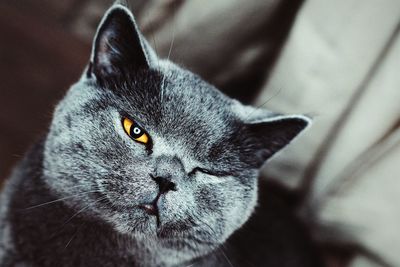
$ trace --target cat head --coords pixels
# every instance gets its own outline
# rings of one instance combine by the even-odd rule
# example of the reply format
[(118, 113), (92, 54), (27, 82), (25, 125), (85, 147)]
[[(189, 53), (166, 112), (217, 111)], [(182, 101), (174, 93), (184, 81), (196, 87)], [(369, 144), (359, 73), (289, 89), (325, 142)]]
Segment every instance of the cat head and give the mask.
[(49, 187), (64, 197), (75, 196), (65, 201), (87, 214), (107, 222), (120, 233), (151, 243), (161, 249), (175, 253), (178, 258), (195, 257), (208, 252), (222, 243), (249, 218), (257, 202), (257, 180), (260, 167), (275, 153), (284, 147), (309, 124), (309, 119), (303, 116), (285, 116), (243, 105), (228, 97), (194, 74), (168, 61), (158, 58), (139, 31), (129, 10), (122, 5), (114, 5), (105, 15), (99, 27), (94, 41), (90, 63), (79, 81), (71, 87), (64, 99), (58, 104), (45, 144), (44, 173)]

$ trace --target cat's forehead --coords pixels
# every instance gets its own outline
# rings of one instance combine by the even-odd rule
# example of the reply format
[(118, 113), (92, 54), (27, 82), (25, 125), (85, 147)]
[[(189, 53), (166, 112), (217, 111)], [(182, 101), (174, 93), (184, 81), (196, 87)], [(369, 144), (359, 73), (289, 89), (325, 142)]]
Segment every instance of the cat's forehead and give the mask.
[(204, 130), (215, 128), (223, 128), (233, 116), (231, 109), (232, 101), (209, 84), (205, 82), (195, 75), (178, 67), (171, 66), (167, 69), (144, 71), (134, 76), (127, 76), (116, 78), (110, 78), (103, 87), (102, 91), (105, 92), (105, 97), (101, 98), (105, 102), (109, 101), (111, 105), (117, 109), (123, 114), (137, 120), (146, 126), (157, 129), (164, 132), (191, 131), (202, 128)]
[(151, 138), (158, 139), (169, 145), (173, 144), (182, 147), (187, 151), (203, 151), (203, 157), (217, 143), (236, 130), (238, 125), (234, 114), (231, 110), (232, 101), (209, 84), (203, 81), (197, 76), (189, 72), (177, 68), (170, 68), (166, 71), (154, 70), (139, 72), (133, 75), (127, 75), (119, 77), (111, 77), (102, 84), (86, 82), (80, 83), (73, 87), (62, 105), (72, 116), (78, 115), (90, 119), (94, 125), (100, 125), (108, 129), (107, 125), (118, 124), (124, 116), (136, 122), (149, 133)]

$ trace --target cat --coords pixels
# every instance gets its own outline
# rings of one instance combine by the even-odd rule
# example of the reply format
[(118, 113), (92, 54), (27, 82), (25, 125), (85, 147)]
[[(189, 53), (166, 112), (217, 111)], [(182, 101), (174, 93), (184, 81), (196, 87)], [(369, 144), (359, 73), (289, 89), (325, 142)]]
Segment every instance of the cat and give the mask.
[(304, 226), (293, 216), (290, 204), (281, 197), (288, 194), (284, 189), (260, 181), (259, 170), (268, 159), (289, 143), (311, 123), (310, 118), (300, 115), (284, 115), (242, 104), (228, 97), (193, 73), (157, 56), (138, 29), (131, 11), (123, 5), (115, 4), (105, 13), (95, 36), (89, 63), (79, 80), (69, 90), (57, 106), (48, 133), (32, 147), (11, 174), (0, 196), (0, 266), (30, 266), (34, 267), (61, 266), (275, 266), (322, 266), (318, 252)]

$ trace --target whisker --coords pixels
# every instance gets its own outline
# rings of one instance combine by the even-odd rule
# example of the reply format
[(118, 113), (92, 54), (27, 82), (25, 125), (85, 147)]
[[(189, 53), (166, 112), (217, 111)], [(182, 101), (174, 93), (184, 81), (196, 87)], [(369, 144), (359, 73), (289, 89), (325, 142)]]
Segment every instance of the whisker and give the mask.
[(67, 199), (70, 199), (75, 197), (80, 196), (91, 193), (98, 192), (100, 192), (97, 190), (93, 190), (95, 191), (90, 191), (84, 192), (74, 195), (61, 198), (47, 202), (36, 205), (22, 209), (24, 210), (28, 210), (40, 207), (51, 204), (63, 201)]
[(218, 249), (220, 250), (220, 251), (226, 260), (228, 264), (232, 267), (234, 267), (232, 263), (227, 256), (224, 251), (223, 248), (224, 245), (222, 244), (221, 243), (222, 247)]
[(66, 221), (65, 221), (61, 227), (63, 227), (75, 217), (88, 208), (97, 203), (107, 198), (106, 196), (103, 197), (89, 204), (83, 208), (78, 211), (73, 215)]
[(167, 59), (168, 61), (170, 58), (170, 57), (172, 50), (175, 38), (175, 19), (173, 19), (172, 22), (172, 36), (171, 40), (168, 54)]
[[(265, 101), (261, 104), (256, 107), (257, 109), (261, 108), (268, 103), (274, 98), (280, 94), (282, 90), (282, 88), (279, 89), (271, 96)], [(249, 113), (245, 119), (246, 120), (256, 111), (253, 111)]]
[[(157, 70), (159, 73), (161, 77), (162, 75), (162, 74), (160, 66), (160, 62), (159, 55), (157, 49), (157, 45), (155, 40), (154, 33), (152, 33), (152, 38), (151, 36), (153, 43), (153, 44), (155, 51), (157, 59)], [(163, 86), (164, 76), (162, 79), (161, 85), (162, 83), (160, 90), (160, 94), (161, 102), (163, 102)]]
[[(57, 229), (51, 236), (56, 236), (62, 232), (66, 224), (69, 222), (76, 216), (80, 213), (82, 212), (90, 206), (91, 206), (101, 201), (106, 199), (107, 198), (106, 196), (99, 199), (94, 202), (93, 202), (77, 212), (73, 215), (67, 220), (59, 227)], [(72, 239), (74, 237), (71, 237), (71, 241)]]
[[(223, 249), (226, 248), (224, 244), (221, 244), (221, 247), (218, 247), (218, 251), (222, 254), (226, 261), (229, 265), (229, 266), (234, 267), (233, 263), (231, 262), (226, 254)], [(191, 216), (194, 216), (196, 220), (198, 220), (201, 224), (201, 225), (206, 227), (210, 230), (210, 234), (213, 234), (215, 232), (213, 228), (206, 222), (202, 220), (199, 216), (193, 215)]]
[[(93, 185), (91, 184), (79, 184), (81, 185), (76, 185), (68, 187), (68, 189), (80, 188), (84, 187), (83, 188), (93, 187)], [(95, 183), (94, 185), (96, 185)]]
[[(173, 18), (172, 21), (172, 36), (171, 40), (167, 57), (167, 60), (169, 60), (172, 52), (173, 44), (174, 46), (175, 36), (175, 18)], [(165, 83), (165, 76), (163, 76), (161, 86), (161, 102), (163, 102), (164, 89)], [(175, 13), (174, 11), (174, 17), (175, 15), (176, 11)]]
[[(157, 69), (160, 70), (160, 64), (159, 55), (157, 47), (157, 44), (155, 38), (154, 31), (151, 31), (151, 36), (154, 48), (156, 54), (157, 62)], [(149, 15), (149, 11), (147, 15), (147, 16)]]
[(279, 88), (276, 92), (265, 101), (260, 105), (257, 106), (257, 108), (261, 108), (262, 107), (270, 101), (281, 93), (282, 89), (283, 88)]
[(157, 58), (157, 63), (158, 69), (160, 68), (159, 59), (158, 55), (159, 55), (156, 42), (155, 40), (154, 33), (152, 33), (152, 39), (154, 48)]
[(77, 234), (78, 232), (85, 223), (86, 222), (82, 223), (83, 224), (79, 225), (77, 229), (71, 237), (65, 246), (64, 249), (65, 250), (69, 245), (73, 239)]
[(72, 236), (68, 242), (67, 243), (65, 247), (63, 248), (66, 249), (73, 239), (77, 233), (78, 229)]

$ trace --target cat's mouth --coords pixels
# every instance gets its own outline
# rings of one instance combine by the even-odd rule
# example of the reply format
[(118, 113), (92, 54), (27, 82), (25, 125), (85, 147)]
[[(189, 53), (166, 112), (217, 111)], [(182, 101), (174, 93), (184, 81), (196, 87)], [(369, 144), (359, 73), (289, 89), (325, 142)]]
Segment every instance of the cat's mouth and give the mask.
[(159, 192), (154, 200), (150, 203), (143, 204), (139, 205), (139, 208), (145, 211), (148, 215), (156, 217), (157, 227), (160, 227), (161, 222), (160, 219), (159, 213), (158, 202), (162, 193), (160, 192)]
[(160, 220), (159, 211), (157, 203), (157, 197), (156, 200), (151, 203), (147, 204), (143, 204), (139, 205), (139, 208), (145, 211), (146, 213), (147, 214), (151, 216), (155, 216), (156, 218), (157, 223), (157, 227), (161, 226), (160, 225)]

